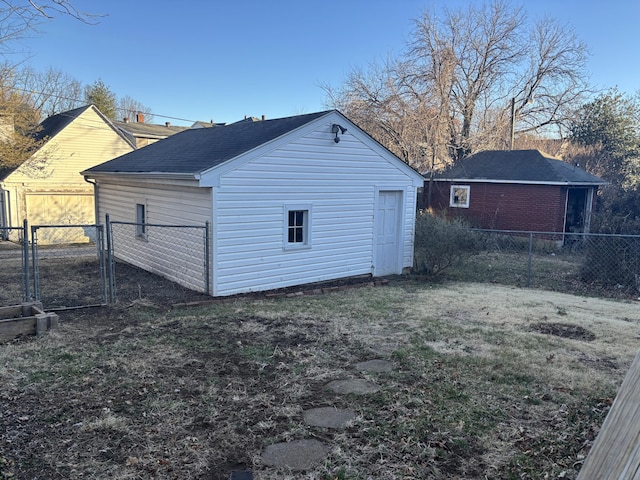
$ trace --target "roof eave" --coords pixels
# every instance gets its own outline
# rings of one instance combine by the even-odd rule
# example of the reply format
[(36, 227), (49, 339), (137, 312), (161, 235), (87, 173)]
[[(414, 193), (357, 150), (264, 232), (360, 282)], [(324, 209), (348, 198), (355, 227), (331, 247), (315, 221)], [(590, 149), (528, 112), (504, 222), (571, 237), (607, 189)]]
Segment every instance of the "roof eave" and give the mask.
[(98, 172), (84, 171), (80, 173), (87, 178), (94, 178), (114, 176), (123, 177), (130, 177), (134, 178), (139, 177), (143, 177), (146, 179), (169, 179), (167, 178), (182, 180), (196, 180), (196, 174), (192, 173), (161, 172)]
[(601, 181), (587, 182), (557, 181), (540, 181), (518, 180), (488, 179), (451, 178), (434, 178), (433, 181), (468, 183), (483, 183), (506, 184), (519, 184), (542, 185), (565, 186), (603, 186), (608, 184), (608, 182)]

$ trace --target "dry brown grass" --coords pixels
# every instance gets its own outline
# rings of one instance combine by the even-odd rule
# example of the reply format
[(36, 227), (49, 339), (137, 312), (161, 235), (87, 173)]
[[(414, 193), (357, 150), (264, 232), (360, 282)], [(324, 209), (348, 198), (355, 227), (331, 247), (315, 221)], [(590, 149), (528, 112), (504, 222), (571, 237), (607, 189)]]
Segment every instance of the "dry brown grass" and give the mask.
[[(139, 306), (64, 313), (60, 330), (50, 335), (0, 346), (1, 416), (4, 427), (0, 439), (0, 479), (13, 473), (18, 478), (179, 478), (228, 479), (232, 470), (251, 469), (256, 479), (347, 479), (574, 478), (639, 345), (640, 317), (637, 304), (492, 285), (460, 284), (431, 285), (399, 280), (386, 287), (370, 287), (336, 293), (271, 300), (247, 298), (213, 306), (175, 310)], [(331, 449), (326, 462), (309, 472), (285, 472), (263, 465), (259, 456), (268, 443), (315, 437)], [(358, 417), (343, 430), (337, 431), (304, 425), (302, 411), (321, 406), (352, 408)], [(367, 378), (381, 384), (381, 392), (364, 396), (337, 395), (323, 388), (330, 381), (346, 378)], [(352, 368), (356, 362), (388, 357), (395, 369), (387, 373), (363, 373)]]

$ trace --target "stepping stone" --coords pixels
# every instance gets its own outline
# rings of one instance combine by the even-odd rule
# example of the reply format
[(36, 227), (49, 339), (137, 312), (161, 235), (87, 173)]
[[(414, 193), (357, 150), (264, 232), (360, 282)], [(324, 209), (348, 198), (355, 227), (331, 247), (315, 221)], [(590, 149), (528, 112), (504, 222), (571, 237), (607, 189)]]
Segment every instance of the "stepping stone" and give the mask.
[(370, 381), (359, 379), (349, 379), (345, 380), (338, 380), (330, 382), (326, 387), (334, 392), (340, 394), (365, 394), (377, 392), (380, 388), (380, 386)]
[(298, 441), (288, 442), (269, 445), (262, 454), (262, 461), (267, 465), (282, 468), (288, 468), (295, 471), (309, 470), (324, 460), (328, 454), (328, 449), (320, 442), (316, 440), (300, 440)]
[(230, 476), (230, 480), (253, 480), (253, 475), (251, 471), (233, 471)]
[(366, 361), (364, 362), (360, 362), (355, 365), (355, 368), (360, 371), (375, 372), (377, 373), (382, 372), (387, 372), (392, 371), (393, 367), (392, 363), (386, 360), (378, 359)]
[(303, 412), (303, 417), (306, 424), (311, 426), (331, 428), (344, 428), (346, 424), (355, 418), (356, 414), (354, 411), (346, 409), (337, 409), (333, 407), (321, 407), (308, 410)]

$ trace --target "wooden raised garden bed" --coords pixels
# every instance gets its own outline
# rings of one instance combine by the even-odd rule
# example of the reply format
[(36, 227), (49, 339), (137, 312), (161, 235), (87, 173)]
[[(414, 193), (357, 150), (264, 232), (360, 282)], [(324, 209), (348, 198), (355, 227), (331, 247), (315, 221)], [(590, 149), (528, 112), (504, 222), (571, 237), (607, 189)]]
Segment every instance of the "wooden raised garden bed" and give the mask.
[(39, 335), (58, 326), (58, 315), (54, 313), (44, 313), (41, 302), (32, 302), (19, 305), (0, 307), (0, 343), (10, 341), (21, 335)]

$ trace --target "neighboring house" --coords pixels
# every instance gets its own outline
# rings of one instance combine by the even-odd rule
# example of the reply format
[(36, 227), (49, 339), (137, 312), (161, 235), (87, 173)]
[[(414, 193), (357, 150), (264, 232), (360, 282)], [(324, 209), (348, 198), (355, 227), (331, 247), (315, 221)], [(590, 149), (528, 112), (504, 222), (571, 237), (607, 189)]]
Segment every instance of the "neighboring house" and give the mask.
[[(425, 179), (338, 112), (333, 110), (272, 120), (236, 123), (212, 128), (190, 129), (159, 142), (83, 172), (85, 176), (96, 183), (96, 204), (101, 222), (108, 213), (112, 221), (158, 224), (211, 225), (211, 259), (210, 294), (217, 296), (272, 289), (353, 276), (399, 274), (412, 266), (416, 196)], [(203, 264), (201, 260), (186, 258), (201, 245), (185, 244), (179, 238), (155, 237), (141, 226), (131, 232), (125, 242), (114, 239), (115, 255), (121, 259), (195, 289), (204, 290), (202, 277), (196, 287), (192, 280), (203, 271), (189, 265)], [(161, 267), (168, 261), (170, 268)]]
[(117, 121), (113, 122), (124, 134), (136, 148), (140, 148), (158, 141), (185, 130), (190, 127), (176, 126), (172, 126), (169, 121), (162, 125), (144, 123), (144, 115), (139, 112), (136, 116), (136, 122), (130, 122), (128, 118), (123, 121)]
[(463, 217), (476, 227), (488, 229), (570, 233), (589, 233), (591, 215), (598, 187), (604, 185), (605, 181), (588, 173), (577, 166), (549, 156), (537, 150), (515, 150), (511, 151), (483, 151), (459, 162), (449, 169), (435, 176), (430, 190), (429, 180), (425, 180), (424, 195), (424, 205), (429, 206), (429, 195), (431, 199), (430, 206), (437, 211), (444, 211), (449, 216)]
[(194, 122), (191, 126), (190, 128), (210, 128), (216, 126), (223, 126), (227, 124), (225, 123), (214, 123), (212, 119), (210, 122), (198, 121)]
[[(80, 171), (132, 151), (134, 147), (127, 139), (95, 106), (89, 105), (52, 116), (42, 122), (36, 136), (44, 142), (27, 161), (13, 170), (4, 173), (0, 178), (0, 226), (11, 227), (22, 227), (24, 218), (32, 225), (95, 224), (95, 211), (92, 185), (86, 182)], [(57, 238), (39, 238), (39, 243), (55, 243)], [(76, 238), (67, 238), (66, 241), (87, 241), (83, 234)]]

